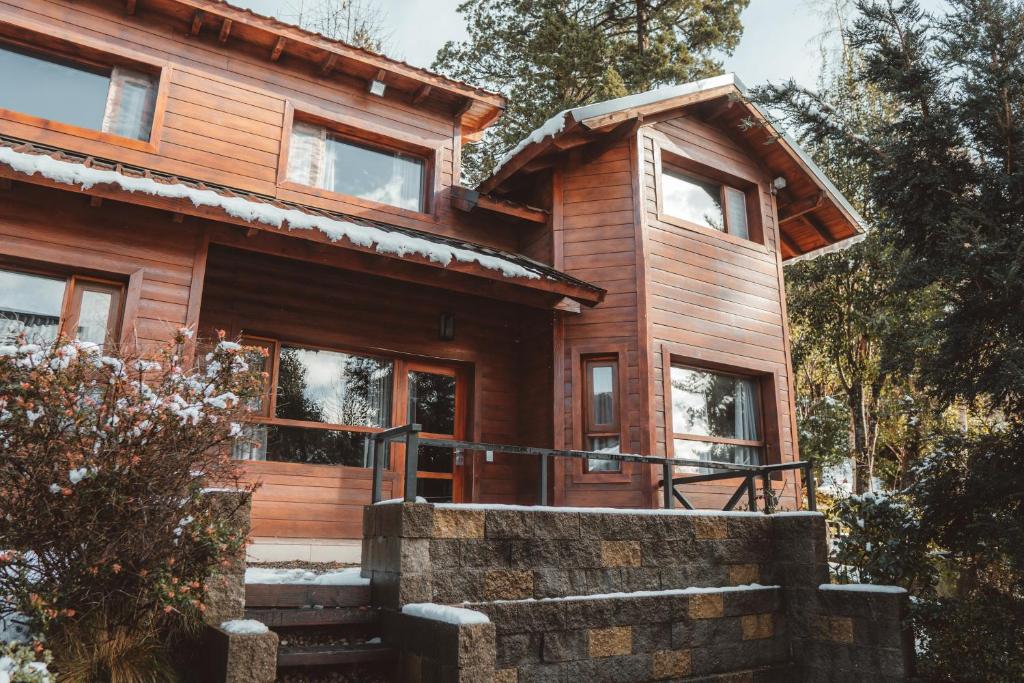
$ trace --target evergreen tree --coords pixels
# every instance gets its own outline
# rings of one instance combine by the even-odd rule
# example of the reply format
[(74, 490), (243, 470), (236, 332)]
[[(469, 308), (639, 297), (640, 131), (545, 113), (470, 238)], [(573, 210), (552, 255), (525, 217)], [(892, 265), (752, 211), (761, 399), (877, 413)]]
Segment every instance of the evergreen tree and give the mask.
[(448, 42), (438, 53), (432, 68), (441, 73), (503, 93), (509, 100), (507, 112), (479, 144), (465, 146), (463, 171), (471, 185), (483, 179), (493, 167), (495, 160), (550, 116), (566, 108), (646, 90), (660, 85), (684, 82), (718, 73), (722, 65), (716, 57), (733, 52), (742, 34), (740, 14), (750, 0), (468, 0), (458, 7), (466, 21), (470, 38), (464, 42)]

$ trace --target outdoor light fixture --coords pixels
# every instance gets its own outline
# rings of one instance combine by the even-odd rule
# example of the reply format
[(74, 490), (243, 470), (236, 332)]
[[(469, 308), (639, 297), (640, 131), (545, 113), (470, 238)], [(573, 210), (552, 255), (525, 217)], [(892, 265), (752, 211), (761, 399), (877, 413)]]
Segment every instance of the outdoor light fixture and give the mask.
[(375, 79), (370, 81), (368, 90), (370, 94), (380, 97), (384, 96), (386, 88), (386, 84), (382, 81)]
[(772, 184), (773, 187), (776, 191), (781, 190), (787, 187), (787, 182), (785, 178), (780, 176), (773, 179)]
[(439, 320), (439, 338), (443, 341), (453, 341), (455, 336), (455, 319), (454, 314), (447, 312), (441, 312)]

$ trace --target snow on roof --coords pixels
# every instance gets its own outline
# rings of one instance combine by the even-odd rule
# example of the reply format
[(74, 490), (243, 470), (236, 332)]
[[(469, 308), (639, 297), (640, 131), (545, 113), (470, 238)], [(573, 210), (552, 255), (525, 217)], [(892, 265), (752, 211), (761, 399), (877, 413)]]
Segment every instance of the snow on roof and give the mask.
[(868, 584), (820, 584), (818, 590), (861, 592), (892, 594), (906, 594), (907, 590), (899, 586)]
[(356, 567), (334, 571), (319, 573), (303, 569), (263, 568), (250, 566), (245, 570), (245, 584), (269, 584), (337, 586), (365, 586), (370, 584), (370, 579), (361, 577), (360, 568)]
[(367, 248), (373, 247), (379, 253), (401, 257), (413, 253), (445, 267), (453, 261), (469, 263), (473, 262), (508, 277), (541, 279), (541, 272), (498, 254), (496, 250), (459, 247), (440, 239), (434, 240), (397, 230), (392, 231), (324, 215), (318, 215), (240, 196), (226, 196), (208, 189), (202, 189), (181, 183), (164, 183), (151, 178), (129, 176), (117, 171), (89, 167), (81, 163), (66, 161), (41, 154), (20, 152), (0, 144), (0, 163), (28, 176), (38, 175), (55, 182), (87, 190), (98, 185), (112, 185), (130, 193), (138, 193), (174, 199), (187, 199), (195, 206), (217, 208), (236, 218), (277, 228), (285, 227), (289, 230), (318, 230), (334, 242), (346, 239), (354, 245)]
[(456, 625), (481, 624), (491, 623), (489, 617), (480, 612), (463, 608), (430, 603), (412, 603), (402, 606), (402, 613), (408, 615)]
[[(649, 91), (565, 110), (551, 117), (500, 158), (490, 175), (495, 175), (530, 144), (558, 136), (570, 121), (579, 122), (587, 119), (627, 110), (731, 85), (744, 97), (744, 101), (753, 108), (768, 122), (772, 121), (765, 110), (749, 99), (747, 88), (733, 72), (718, 76), (682, 84), (653, 89)], [(773, 127), (831, 196), (853, 219), (861, 230), (867, 230), (867, 224), (856, 210), (797, 142), (783, 130)], [(815, 255), (853, 244), (852, 238), (809, 253)]]

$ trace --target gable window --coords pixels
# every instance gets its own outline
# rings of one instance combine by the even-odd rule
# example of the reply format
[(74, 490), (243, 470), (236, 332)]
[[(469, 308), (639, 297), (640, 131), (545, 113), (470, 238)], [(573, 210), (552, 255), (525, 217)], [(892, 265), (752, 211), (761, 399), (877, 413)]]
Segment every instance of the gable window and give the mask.
[(0, 344), (13, 344), (23, 340), (27, 343), (46, 345), (53, 343), (63, 333), (66, 337), (105, 346), (115, 344), (122, 309), (123, 289), (119, 284), (77, 276), (63, 277), (4, 269), (0, 269)]
[(743, 239), (750, 239), (746, 193), (742, 190), (688, 173), (665, 167), (662, 172), (663, 209), (664, 213), (696, 225), (728, 233)]
[(73, 61), (48, 53), (0, 43), (0, 107), (39, 118), (137, 140), (148, 141), (152, 130), (158, 80), (153, 75), (119, 65), (115, 66), (83, 61)]
[[(583, 361), (584, 399), (583, 411), (584, 439), (584, 450), (605, 453), (620, 453), (621, 437), (618, 376), (618, 361), (613, 358), (590, 358)], [(586, 472), (618, 472), (622, 468), (619, 461), (591, 459), (586, 461)]]
[(426, 173), (426, 164), (423, 158), (397, 151), (365, 144), (340, 135), (323, 126), (296, 120), (292, 128), (286, 179), (296, 183), (414, 211), (424, 212), (424, 181)]
[(679, 458), (748, 464), (762, 464), (764, 446), (758, 381), (753, 378), (679, 366), (671, 366), (671, 420), (674, 456)]

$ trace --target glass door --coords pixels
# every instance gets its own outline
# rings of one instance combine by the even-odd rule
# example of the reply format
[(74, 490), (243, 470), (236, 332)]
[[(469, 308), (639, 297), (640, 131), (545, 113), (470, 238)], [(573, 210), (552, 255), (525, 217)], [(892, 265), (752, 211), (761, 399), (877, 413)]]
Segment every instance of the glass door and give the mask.
[[(462, 396), (464, 390), (458, 371), (453, 368), (416, 363), (406, 365), (408, 421), (422, 426), (421, 438), (462, 439), (464, 418)], [(431, 502), (460, 502), (462, 498), (462, 468), (456, 461), (454, 449), (425, 445), (420, 445), (417, 478), (417, 494)]]

